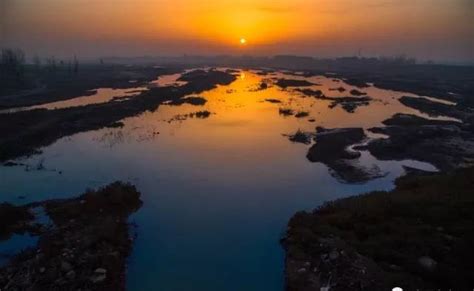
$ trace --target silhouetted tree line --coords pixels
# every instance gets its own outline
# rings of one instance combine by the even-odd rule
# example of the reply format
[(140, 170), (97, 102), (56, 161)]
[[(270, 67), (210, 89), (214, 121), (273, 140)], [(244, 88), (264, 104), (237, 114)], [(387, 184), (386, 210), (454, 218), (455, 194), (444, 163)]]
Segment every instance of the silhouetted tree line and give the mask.
[[(79, 62), (76, 56), (66, 62), (63, 60), (57, 60), (54, 56), (45, 58), (43, 60), (37, 55), (33, 56), (30, 64), (26, 64), (26, 57), (24, 52), (20, 49), (3, 48), (0, 52), (0, 92), (7, 92), (12, 90), (25, 89), (31, 87), (34, 82), (30, 81), (33, 72), (33, 79), (42, 79), (43, 74), (52, 75), (56, 74), (59, 71), (75, 74), (79, 73)], [(26, 73), (30, 71), (30, 75)]]
[[(76, 74), (79, 72), (79, 62), (76, 56), (74, 56), (72, 60), (67, 61), (67, 63), (63, 60), (58, 60), (53, 56), (45, 59), (45, 64), (44, 68), (50, 73), (55, 73), (59, 71), (60, 70), (65, 71)], [(42, 67), (42, 63), (40, 59), (39, 58), (36, 62), (36, 67), (39, 69), (43, 68)]]
[(24, 86), (26, 81), (25, 74), (25, 55), (22, 50), (16, 49), (2, 49), (0, 55), (0, 88), (5, 89), (20, 88)]

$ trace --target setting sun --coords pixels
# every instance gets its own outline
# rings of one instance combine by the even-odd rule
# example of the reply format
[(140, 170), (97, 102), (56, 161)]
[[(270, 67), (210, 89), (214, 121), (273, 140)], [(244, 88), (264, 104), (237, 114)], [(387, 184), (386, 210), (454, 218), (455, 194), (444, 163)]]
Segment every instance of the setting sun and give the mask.
[(49, 0), (0, 0), (0, 290), (174, 290), (215, 291), (266, 290), (270, 291), (317, 290), (347, 291), (356, 288), (367, 290), (430, 289), (474, 290), (474, 235), (474, 93), (474, 0)]

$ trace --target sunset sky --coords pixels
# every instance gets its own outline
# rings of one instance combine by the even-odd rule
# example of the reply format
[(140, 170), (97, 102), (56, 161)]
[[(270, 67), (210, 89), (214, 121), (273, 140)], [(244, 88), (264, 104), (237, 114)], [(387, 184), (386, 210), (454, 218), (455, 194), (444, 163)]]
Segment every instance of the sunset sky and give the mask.
[[(474, 57), (474, 0), (261, 0), (66, 0), (2, 0), (0, 4), (1, 46), (21, 47), (30, 54), (67, 56), (73, 54), (83, 57), (121, 55), (125, 56), (199, 54), (203, 55), (222, 54), (239, 54), (260, 55), (293, 54), (327, 57), (331, 56), (354, 55), (360, 50), (365, 56), (391, 55), (404, 53), (418, 58), (451, 61), (472, 61)], [(240, 43), (242, 37), (248, 42), (244, 45)]]

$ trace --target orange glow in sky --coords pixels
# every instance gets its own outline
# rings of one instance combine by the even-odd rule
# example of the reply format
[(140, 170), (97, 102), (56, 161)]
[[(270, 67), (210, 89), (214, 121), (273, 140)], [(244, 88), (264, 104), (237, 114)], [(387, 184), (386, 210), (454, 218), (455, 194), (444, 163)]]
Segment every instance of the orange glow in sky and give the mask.
[(0, 35), (2, 42), (24, 47), (29, 51), (79, 51), (88, 54), (105, 54), (112, 50), (117, 54), (203, 54), (242, 53), (242, 37), (252, 43), (244, 47), (247, 54), (266, 54), (351, 55), (360, 50), (368, 54), (387, 55), (401, 53), (431, 57), (467, 58), (472, 56), (472, 36), (474, 32), (474, 1), (470, 0), (330, 0), (143, 0), (44, 0), (40, 1), (22, 0), (4, 0), (0, 5)]

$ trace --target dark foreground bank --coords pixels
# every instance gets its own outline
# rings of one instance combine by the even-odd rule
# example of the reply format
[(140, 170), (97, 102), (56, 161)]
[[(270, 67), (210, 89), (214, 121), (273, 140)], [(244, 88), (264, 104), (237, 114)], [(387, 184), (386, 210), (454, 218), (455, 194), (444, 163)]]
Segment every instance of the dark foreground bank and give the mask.
[[(125, 275), (126, 259), (131, 251), (132, 241), (127, 220), (128, 216), (141, 207), (140, 193), (132, 185), (116, 182), (96, 191), (88, 191), (77, 198), (61, 200), (53, 200), (21, 206), (14, 206), (4, 203), (0, 205), (0, 216), (2, 223), (0, 230), (0, 238), (5, 239), (15, 233), (28, 233), (39, 236), (37, 246), (24, 251), (10, 260), (8, 264), (0, 268), (0, 290), (125, 290)], [(39, 222), (35, 217), (33, 210), (39, 207), (43, 207), (46, 214), (52, 223)]]
[(394, 190), (389, 192), (374, 192), (330, 202), (311, 212), (299, 212), (291, 218), (286, 235), (282, 240), (286, 253), (286, 289), (302, 291), (307, 290), (318, 290), (322, 287), (330, 287), (330, 290), (389, 290), (396, 286), (409, 290), (431, 290), (435, 289), (448, 290), (471, 290), (474, 285), (474, 252), (472, 248), (474, 244), (474, 168), (467, 168), (444, 174), (415, 173), (398, 179)]

